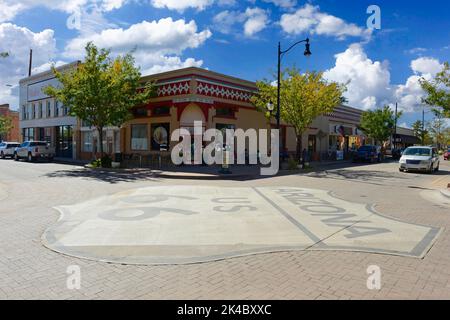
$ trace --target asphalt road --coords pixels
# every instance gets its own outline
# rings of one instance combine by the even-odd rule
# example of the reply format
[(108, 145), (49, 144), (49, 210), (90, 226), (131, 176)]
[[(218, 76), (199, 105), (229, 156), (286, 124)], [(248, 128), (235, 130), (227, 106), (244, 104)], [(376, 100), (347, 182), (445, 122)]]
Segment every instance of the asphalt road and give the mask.
[[(440, 196), (438, 190), (450, 183), (450, 164), (442, 161), (440, 172), (434, 175), (398, 172), (397, 163), (343, 165), (329, 166), (318, 171), (303, 174), (236, 181), (204, 181), (160, 179), (145, 171), (130, 173), (113, 172), (103, 173), (69, 165), (19, 162), (5, 160), (0, 163), (0, 298), (43, 298), (58, 299), (81, 298), (130, 298), (134, 299), (159, 298), (233, 298), (237, 299), (282, 298), (292, 299), (301, 298), (321, 299), (338, 298), (450, 298), (450, 205), (448, 199)], [(444, 229), (424, 259), (345, 251), (284, 252), (254, 255), (213, 262), (180, 266), (131, 266), (98, 262), (75, 258), (51, 251), (42, 245), (41, 238), (44, 231), (58, 220), (59, 214), (53, 207), (74, 204), (99, 197), (151, 186), (184, 186), (266, 187), (275, 186), (300, 187), (331, 191), (339, 198), (353, 203), (374, 204), (377, 211), (384, 215), (410, 223), (427, 225)], [(367, 290), (367, 267), (372, 264), (379, 265), (383, 273), (383, 285), (380, 291)], [(79, 265), (82, 273), (82, 288), (78, 290), (67, 290), (67, 266)]]

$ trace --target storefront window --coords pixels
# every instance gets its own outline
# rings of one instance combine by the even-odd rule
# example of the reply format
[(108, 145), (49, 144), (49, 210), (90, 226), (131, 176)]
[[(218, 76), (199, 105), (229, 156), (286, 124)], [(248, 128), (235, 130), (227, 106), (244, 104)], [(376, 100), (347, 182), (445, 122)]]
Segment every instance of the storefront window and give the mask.
[(339, 149), (339, 145), (338, 141), (337, 136), (333, 135), (330, 135), (329, 138), (329, 149), (333, 151), (335, 151)]
[(33, 141), (34, 139), (34, 128), (24, 128), (22, 132), (24, 142), (29, 141)]
[(131, 125), (131, 149), (140, 151), (144, 150), (148, 150), (147, 124), (137, 124), (135, 125)]
[(70, 126), (59, 126), (61, 127), (56, 127), (57, 131), (57, 133), (56, 131), (57, 137), (56, 152), (58, 156), (63, 157), (68, 157), (68, 158), (72, 157), (72, 146), (73, 142), (72, 131), (72, 127)]
[(162, 148), (167, 148), (169, 144), (170, 123), (161, 123), (159, 124), (152, 124), (151, 129), (151, 144), (152, 150), (158, 151)]
[(48, 127), (44, 129), (44, 138), (43, 136), (44, 141), (45, 141), (50, 144), (51, 144), (51, 128)]
[(85, 152), (92, 152), (93, 150), (93, 135), (91, 131), (87, 131), (82, 133), (82, 151)]
[(308, 151), (311, 153), (316, 152), (316, 136), (314, 135), (309, 135), (308, 138)]

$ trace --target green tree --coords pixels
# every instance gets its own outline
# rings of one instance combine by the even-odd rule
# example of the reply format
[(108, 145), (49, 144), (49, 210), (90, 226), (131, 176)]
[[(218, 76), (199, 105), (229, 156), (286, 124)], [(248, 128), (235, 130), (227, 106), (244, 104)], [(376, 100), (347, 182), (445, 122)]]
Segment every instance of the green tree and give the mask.
[[(297, 138), (297, 145), (296, 149), (297, 157), (300, 160), (302, 151), (302, 135), (316, 117), (331, 112), (342, 102), (342, 96), (345, 90), (345, 86), (334, 82), (329, 82), (324, 79), (322, 72), (309, 72), (302, 74), (295, 68), (291, 68), (282, 73), (281, 81), (280, 110), (280, 118), (294, 127)], [(273, 103), (277, 101), (277, 88), (269, 81), (267, 80), (257, 81), (258, 93), (251, 99), (257, 109), (263, 112), (268, 116), (267, 104), (271, 102)]]
[(134, 66), (134, 57), (130, 54), (119, 56), (114, 59), (110, 58), (110, 51), (105, 49), (98, 49), (93, 43), (88, 43), (86, 47), (86, 56), (83, 62), (72, 70), (65, 72), (59, 72), (53, 66), (53, 72), (61, 84), (61, 87), (46, 87), (45, 92), (49, 95), (54, 97), (70, 110), (70, 114), (85, 121), (97, 129), (99, 137), (100, 152), (103, 157), (103, 129), (108, 126), (120, 126), (131, 118), (131, 108), (147, 103), (155, 92), (153, 83), (140, 83), (141, 75), (139, 68)]
[(445, 62), (444, 65), (443, 70), (437, 74), (433, 80), (429, 81), (422, 78), (420, 82), (422, 88), (426, 93), (427, 96), (422, 99), (423, 103), (424, 103), (434, 108), (438, 108), (438, 110), (442, 111), (443, 115), (448, 118), (450, 117), (450, 66), (449, 62)]
[[(389, 106), (385, 106), (379, 109), (366, 111), (362, 113), (361, 119), (361, 123), (360, 127), (368, 136), (372, 138), (377, 142), (381, 144), (388, 140), (393, 133), (395, 126), (396, 120), (394, 110), (393, 112)], [(397, 120), (402, 116), (402, 112), (398, 112), (397, 116)]]
[(444, 117), (444, 113), (441, 111), (437, 109), (433, 111), (434, 115), (434, 119), (427, 124), (428, 131), (433, 141), (440, 150), (445, 142), (445, 140), (444, 131), (446, 127), (446, 122)]
[(445, 146), (450, 147), (450, 127), (448, 127), (443, 130), (443, 140), (444, 146), (443, 146), (445, 149)]
[(412, 128), (414, 132), (414, 136), (415, 136), (420, 139), (422, 145), (428, 145), (432, 143), (432, 139), (430, 135), (430, 134), (426, 128), (424, 128), (422, 121), (418, 120), (413, 123)]
[(5, 58), (9, 56), (9, 53), (7, 52), (0, 52), (0, 57)]
[(1, 116), (0, 114), (0, 141), (3, 140), (3, 136), (8, 134), (13, 127), (12, 119), (10, 117), (6, 116)]

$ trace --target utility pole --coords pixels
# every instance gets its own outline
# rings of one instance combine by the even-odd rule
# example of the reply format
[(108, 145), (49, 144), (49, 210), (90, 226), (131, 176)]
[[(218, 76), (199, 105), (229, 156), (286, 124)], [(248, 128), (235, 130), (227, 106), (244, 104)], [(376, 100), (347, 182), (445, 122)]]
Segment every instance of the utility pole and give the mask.
[(425, 107), (423, 108), (422, 117), (422, 145), (424, 145), (425, 131)]
[(32, 64), (32, 57), (33, 53), (32, 49), (30, 49), (29, 60), (29, 69), (28, 74), (29, 78), (31, 76)]
[(398, 104), (396, 101), (395, 110), (395, 120), (394, 127), (393, 142), (394, 140), (393, 144), (394, 150), (396, 147), (396, 142), (397, 130), (398, 114)]

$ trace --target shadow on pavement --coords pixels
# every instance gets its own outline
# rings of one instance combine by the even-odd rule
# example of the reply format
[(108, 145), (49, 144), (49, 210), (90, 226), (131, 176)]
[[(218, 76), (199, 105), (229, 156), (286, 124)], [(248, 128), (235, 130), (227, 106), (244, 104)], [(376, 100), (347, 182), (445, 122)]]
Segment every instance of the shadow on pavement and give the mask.
[(80, 168), (79, 169), (65, 170), (59, 170), (54, 172), (48, 173), (44, 176), (51, 178), (82, 178), (96, 180), (113, 184), (124, 182), (145, 181), (158, 181), (153, 172), (149, 170), (108, 170)]

